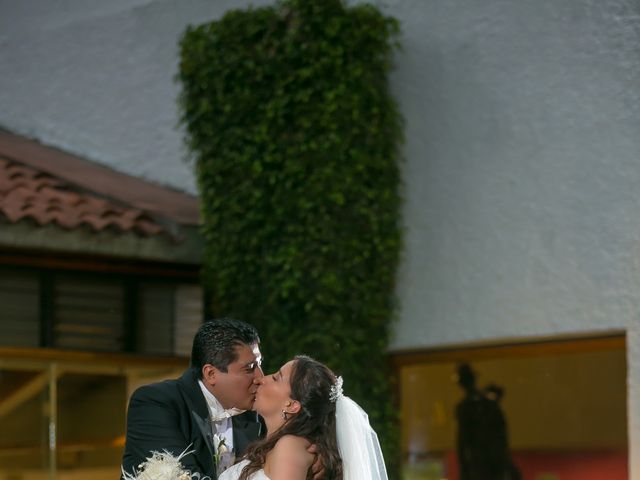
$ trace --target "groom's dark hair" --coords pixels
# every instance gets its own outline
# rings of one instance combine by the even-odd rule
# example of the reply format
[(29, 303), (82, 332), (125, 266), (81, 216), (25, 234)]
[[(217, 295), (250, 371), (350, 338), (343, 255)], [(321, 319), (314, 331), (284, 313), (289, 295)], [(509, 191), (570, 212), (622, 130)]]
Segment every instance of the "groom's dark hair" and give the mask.
[(259, 343), (258, 331), (251, 325), (245, 322), (229, 318), (223, 318), (205, 322), (199, 329), (194, 337), (191, 358), (191, 368), (195, 370), (198, 378), (202, 378), (202, 367), (206, 364), (211, 364), (221, 371), (226, 373), (229, 364), (237, 360), (238, 356), (236, 350), (237, 346)]

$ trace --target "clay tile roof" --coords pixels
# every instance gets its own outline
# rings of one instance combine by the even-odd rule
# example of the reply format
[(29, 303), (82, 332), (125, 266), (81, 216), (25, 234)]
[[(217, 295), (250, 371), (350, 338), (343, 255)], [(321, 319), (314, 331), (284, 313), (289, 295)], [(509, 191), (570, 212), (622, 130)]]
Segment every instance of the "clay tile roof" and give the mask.
[(70, 230), (85, 226), (96, 232), (109, 229), (121, 232), (131, 232), (143, 236), (150, 236), (164, 233), (175, 240), (169, 231), (143, 210), (102, 198), (94, 193), (81, 190), (62, 180), (31, 167), (23, 165), (8, 158), (0, 156), (0, 217), (13, 224), (26, 219), (34, 221), (39, 225), (53, 224)]
[[(93, 199), (111, 199), (115, 204), (130, 206), (133, 211), (143, 211), (169, 222), (171, 226), (197, 227), (200, 223), (198, 200), (195, 196), (139, 178), (122, 173), (84, 158), (6, 131), (0, 128), (0, 156), (15, 163), (10, 170), (9, 179), (13, 185), (12, 175), (21, 176), (24, 172), (24, 166), (40, 172), (35, 176), (42, 181), (41, 185), (47, 185), (55, 189), (61, 184), (80, 186), (80, 192), (91, 192)], [(8, 180), (3, 176), (0, 180), (0, 184)], [(77, 201), (82, 202), (85, 196), (81, 196)]]

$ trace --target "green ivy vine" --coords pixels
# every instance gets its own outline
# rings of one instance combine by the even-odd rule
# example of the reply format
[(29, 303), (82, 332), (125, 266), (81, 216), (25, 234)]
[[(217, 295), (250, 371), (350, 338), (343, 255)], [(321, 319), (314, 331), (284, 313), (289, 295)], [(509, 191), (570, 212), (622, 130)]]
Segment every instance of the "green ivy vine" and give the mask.
[(287, 0), (270, 7), (228, 11), (220, 20), (188, 28), (180, 42), (181, 113), (189, 149), (193, 154), (202, 207), (203, 233), (206, 243), (203, 275), (211, 295), (212, 314), (235, 316), (258, 326), (270, 369), (303, 352), (323, 361), (345, 378), (345, 391), (367, 410), (382, 442), (391, 478), (398, 478), (399, 434), (395, 389), (385, 356), (393, 316), (395, 277), (401, 243), (399, 177), (399, 149), (402, 138), (402, 122), (387, 81), (399, 31), (398, 22), (367, 3), (348, 7), (341, 0)]

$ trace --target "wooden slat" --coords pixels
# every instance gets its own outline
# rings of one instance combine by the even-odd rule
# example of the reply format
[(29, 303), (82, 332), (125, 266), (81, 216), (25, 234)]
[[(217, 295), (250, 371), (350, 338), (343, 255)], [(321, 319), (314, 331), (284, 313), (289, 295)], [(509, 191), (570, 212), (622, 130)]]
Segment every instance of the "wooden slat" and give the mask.
[(74, 348), (118, 351), (123, 349), (124, 287), (122, 283), (114, 281), (109, 282), (97, 279), (90, 279), (62, 277), (56, 281), (54, 289), (54, 344), (60, 348)]
[(176, 289), (175, 285), (152, 285), (146, 284), (140, 286), (139, 299), (139, 311), (138, 348), (141, 353), (162, 354), (169, 355), (173, 354), (172, 344), (174, 331), (173, 327)]
[(426, 363), (453, 362), (466, 362), (487, 359), (541, 356), (596, 351), (624, 350), (626, 346), (626, 337), (624, 332), (619, 331), (606, 334), (599, 334), (580, 336), (564, 336), (549, 338), (518, 339), (504, 344), (455, 345), (436, 348), (390, 353), (390, 362), (397, 367)]
[(0, 269), (0, 344), (28, 347), (36, 347), (39, 343), (39, 308), (38, 304), (39, 294), (38, 278), (35, 274), (11, 269)]
[(203, 321), (203, 294), (201, 286), (180, 285), (177, 290), (176, 294), (175, 321), (174, 350), (176, 355), (190, 356), (194, 336)]
[(122, 321), (123, 315), (123, 308), (115, 308), (102, 309), (98, 308), (96, 309), (78, 310), (62, 308), (56, 310), (55, 318), (57, 323), (70, 323), (113, 326)]

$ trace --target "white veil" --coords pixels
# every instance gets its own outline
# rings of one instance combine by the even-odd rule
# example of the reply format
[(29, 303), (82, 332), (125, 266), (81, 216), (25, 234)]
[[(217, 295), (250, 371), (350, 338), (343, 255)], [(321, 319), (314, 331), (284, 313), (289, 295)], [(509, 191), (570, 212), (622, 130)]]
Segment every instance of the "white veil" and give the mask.
[(336, 385), (339, 390), (335, 396), (336, 406), (336, 425), (338, 449), (343, 462), (343, 480), (387, 480), (387, 474), (382, 453), (376, 433), (370, 425), (366, 412), (356, 403), (348, 397), (344, 396), (341, 391), (341, 377)]

